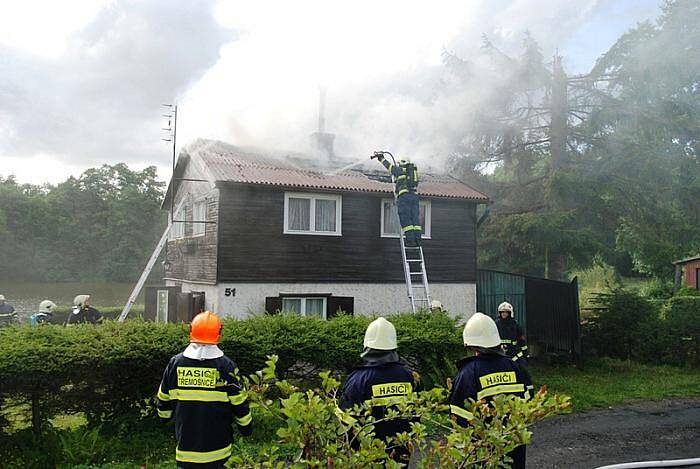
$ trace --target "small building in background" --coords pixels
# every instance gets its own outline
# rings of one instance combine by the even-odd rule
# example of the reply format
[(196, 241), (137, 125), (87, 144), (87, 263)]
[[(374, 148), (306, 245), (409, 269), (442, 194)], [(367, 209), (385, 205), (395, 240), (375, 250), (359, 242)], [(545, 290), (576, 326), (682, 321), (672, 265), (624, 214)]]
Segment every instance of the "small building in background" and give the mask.
[(675, 280), (674, 285), (675, 289), (681, 288), (682, 278), (685, 277), (685, 287), (696, 289), (700, 291), (700, 255), (695, 256), (675, 261)]

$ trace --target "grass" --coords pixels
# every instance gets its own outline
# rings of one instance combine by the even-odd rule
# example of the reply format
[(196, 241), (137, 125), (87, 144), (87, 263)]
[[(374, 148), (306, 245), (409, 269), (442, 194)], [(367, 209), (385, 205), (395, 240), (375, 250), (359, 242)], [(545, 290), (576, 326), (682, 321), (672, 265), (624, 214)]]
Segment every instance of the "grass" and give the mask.
[(656, 400), (673, 397), (700, 397), (700, 369), (687, 369), (668, 366), (660, 366), (644, 365), (628, 361), (609, 359), (601, 359), (590, 363), (581, 371), (570, 365), (546, 366), (533, 364), (530, 371), (537, 386), (546, 384), (551, 392), (566, 394), (572, 397), (574, 412), (580, 412), (596, 408), (617, 405), (636, 400)]
[(590, 268), (582, 271), (576, 271), (571, 273), (571, 277), (577, 277), (579, 285), (579, 299), (582, 313), (585, 317), (586, 311), (585, 310), (594, 306), (591, 301), (596, 293), (607, 292), (612, 288), (617, 287), (622, 287), (628, 290), (639, 292), (645, 290), (653, 281), (652, 279), (636, 277), (622, 277), (615, 272), (613, 267), (603, 264), (597, 264)]

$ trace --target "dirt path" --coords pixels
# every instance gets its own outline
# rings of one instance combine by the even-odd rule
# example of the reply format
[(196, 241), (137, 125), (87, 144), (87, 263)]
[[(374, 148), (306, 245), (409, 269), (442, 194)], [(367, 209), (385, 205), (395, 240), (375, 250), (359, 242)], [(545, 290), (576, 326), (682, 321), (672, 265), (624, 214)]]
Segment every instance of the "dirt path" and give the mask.
[(533, 429), (533, 441), (527, 451), (527, 468), (593, 468), (604, 465), (637, 461), (700, 457), (700, 398), (678, 398), (652, 402), (641, 402), (578, 414), (567, 415), (543, 422)]

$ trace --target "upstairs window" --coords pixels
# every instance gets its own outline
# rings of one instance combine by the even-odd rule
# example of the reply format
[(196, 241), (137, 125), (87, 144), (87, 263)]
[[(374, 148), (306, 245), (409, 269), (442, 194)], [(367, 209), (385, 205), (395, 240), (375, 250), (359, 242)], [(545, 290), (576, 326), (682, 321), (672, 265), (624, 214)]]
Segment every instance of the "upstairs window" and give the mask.
[(341, 236), (341, 225), (342, 199), (340, 195), (293, 193), (285, 193), (284, 210), (284, 234), (305, 234)]
[(194, 202), (193, 206), (192, 215), (192, 236), (200, 236), (205, 234), (206, 223), (196, 223), (202, 221), (206, 221), (207, 209), (207, 205), (206, 198), (198, 201)]
[[(399, 237), (400, 226), (394, 199), (382, 199), (381, 222), (381, 237)], [(427, 200), (419, 200), (419, 214), (420, 224), (422, 228), (422, 237), (429, 239), (431, 236), (431, 203)]]
[(175, 221), (171, 226), (169, 239), (173, 240), (183, 238), (185, 234), (185, 224), (183, 219), (185, 210), (184, 209), (184, 203), (178, 210), (174, 212), (173, 220)]

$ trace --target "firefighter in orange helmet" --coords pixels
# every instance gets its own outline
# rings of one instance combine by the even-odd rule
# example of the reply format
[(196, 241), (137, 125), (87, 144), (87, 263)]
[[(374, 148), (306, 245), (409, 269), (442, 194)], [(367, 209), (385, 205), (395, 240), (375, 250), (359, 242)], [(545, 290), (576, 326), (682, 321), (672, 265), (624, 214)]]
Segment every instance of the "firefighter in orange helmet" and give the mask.
[(251, 435), (252, 419), (244, 389), (237, 375), (237, 366), (217, 345), (221, 337), (222, 323), (214, 313), (206, 311), (195, 316), (190, 327), (190, 344), (183, 352), (171, 358), (165, 370), (157, 395), (157, 409), (159, 416), (165, 419), (174, 419), (177, 444), (176, 451), (177, 468), (222, 468), (232, 453), (234, 421), (243, 436)]

